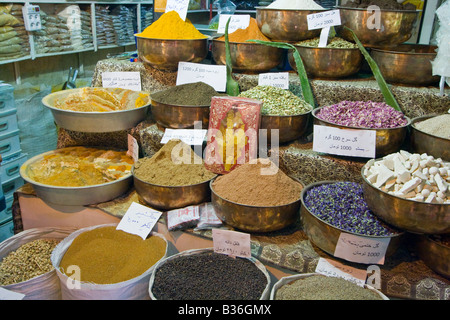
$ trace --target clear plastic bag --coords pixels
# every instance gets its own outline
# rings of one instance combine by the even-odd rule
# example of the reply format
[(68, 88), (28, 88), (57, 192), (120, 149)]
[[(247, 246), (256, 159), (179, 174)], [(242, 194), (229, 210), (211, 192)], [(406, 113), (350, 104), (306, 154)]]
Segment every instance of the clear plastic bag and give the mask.
[(208, 27), (210, 29), (217, 29), (218, 27), (220, 16), (222, 14), (230, 14), (230, 15), (234, 14), (236, 10), (236, 6), (232, 1), (228, 0), (217, 0), (213, 2), (213, 9), (217, 9), (217, 15), (213, 18), (211, 20)]

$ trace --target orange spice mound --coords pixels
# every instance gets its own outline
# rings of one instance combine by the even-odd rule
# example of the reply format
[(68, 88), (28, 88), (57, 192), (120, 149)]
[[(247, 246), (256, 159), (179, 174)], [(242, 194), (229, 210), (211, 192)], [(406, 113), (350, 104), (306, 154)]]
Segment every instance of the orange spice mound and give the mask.
[[(229, 42), (244, 42), (247, 40), (253, 39), (255, 40), (270, 41), (270, 39), (265, 36), (258, 27), (257, 22), (255, 18), (250, 18), (250, 22), (248, 27), (245, 29), (238, 29), (228, 35)], [(225, 36), (220, 37), (216, 40), (225, 41)]]

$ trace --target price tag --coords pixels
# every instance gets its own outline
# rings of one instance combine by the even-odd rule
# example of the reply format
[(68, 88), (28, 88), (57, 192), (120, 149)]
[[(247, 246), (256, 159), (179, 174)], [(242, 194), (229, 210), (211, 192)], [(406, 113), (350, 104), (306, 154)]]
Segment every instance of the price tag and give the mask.
[(336, 245), (334, 256), (350, 261), (359, 263), (370, 264), (384, 264), (385, 254), (390, 241), (390, 238), (383, 238), (363, 237), (342, 232)]
[(356, 157), (375, 158), (376, 142), (376, 130), (370, 130), (342, 129), (333, 127), (314, 125), (313, 140), (313, 151), (331, 154)]
[(186, 62), (179, 62), (176, 83), (176, 85), (199, 82), (203, 82), (213, 87), (216, 91), (221, 92), (226, 92), (226, 65), (214, 65), (202, 64)]
[(289, 89), (289, 73), (287, 72), (282, 72), (278, 73), (263, 73), (259, 74), (258, 83), (259, 86), (265, 85), (283, 89)]
[(341, 25), (340, 11), (337, 9), (338, 10), (333, 10), (316, 13), (311, 14), (307, 15), (307, 18), (308, 30), (321, 29), (321, 28), (330, 27), (334, 26)]
[(185, 20), (186, 18), (189, 4), (189, 0), (167, 0), (165, 10), (165, 12), (174, 11), (176, 11), (179, 15), (182, 20)]
[(367, 272), (364, 270), (357, 269), (353, 267), (348, 266), (337, 261), (321, 258), (320, 257), (315, 270), (315, 272), (328, 276), (338, 277), (352, 282), (361, 286), (364, 286), (367, 276)]
[(133, 159), (135, 163), (138, 161), (139, 155), (139, 146), (136, 139), (131, 135), (129, 133), (127, 137), (128, 139), (128, 146), (127, 155), (133, 158)]
[(119, 88), (132, 90), (137, 91), (141, 91), (141, 78), (139, 72), (102, 72), (102, 86), (105, 88)]
[(22, 8), (22, 12), (24, 21), (25, 29), (28, 31), (36, 31), (41, 30), (42, 26), (40, 16), (40, 7), (36, 5), (32, 5), (28, 3), (26, 3)]
[(25, 294), (19, 293), (0, 287), (0, 300), (22, 300), (25, 296)]
[(234, 231), (219, 229), (213, 229), (212, 232), (214, 252), (219, 253), (226, 254), (230, 256), (237, 257), (242, 257), (249, 258), (251, 257), (250, 234)]
[(133, 202), (128, 209), (124, 216), (123, 216), (116, 229), (140, 236), (145, 240), (148, 235), (152, 230), (155, 225), (163, 212), (160, 212), (135, 202)]
[(166, 128), (163, 136), (161, 142), (162, 144), (166, 144), (168, 141), (176, 139), (180, 140), (189, 145), (203, 145), (207, 131), (207, 129), (172, 129)]
[(228, 32), (229, 34), (237, 30), (238, 29), (245, 29), (249, 26), (250, 22), (250, 15), (246, 14), (247, 15), (235, 15), (225, 14), (221, 14), (220, 13), (218, 26), (217, 33), (225, 33), (226, 25), (226, 24), (231, 17), (231, 19), (228, 28)]

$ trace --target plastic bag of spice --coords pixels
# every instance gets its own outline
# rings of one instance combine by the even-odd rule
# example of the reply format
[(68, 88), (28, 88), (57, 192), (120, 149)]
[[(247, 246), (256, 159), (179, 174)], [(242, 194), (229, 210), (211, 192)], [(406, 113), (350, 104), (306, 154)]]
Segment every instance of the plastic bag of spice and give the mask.
[(188, 206), (188, 207), (171, 210), (166, 212), (166, 216), (167, 226), (169, 231), (180, 230), (191, 228), (196, 226), (199, 220), (200, 216), (200, 210), (199, 206)]
[[(61, 300), (61, 294), (60, 283), (54, 268), (53, 270), (49, 271), (25, 281), (1, 286), (5, 289), (14, 292), (24, 294), (23, 300)], [(15, 252), (24, 245), (36, 240), (43, 239), (49, 239), (61, 241), (77, 229), (71, 228), (61, 228), (47, 227), (45, 228), (34, 228), (23, 231), (7, 239), (0, 243), (0, 260), (3, 261), (10, 253)]]
[(204, 158), (205, 167), (212, 172), (219, 174), (225, 174), (231, 171), (238, 166), (249, 162), (257, 158), (258, 144), (258, 132), (260, 124), (262, 102), (254, 99), (239, 97), (217, 96), (211, 98), (211, 103), (207, 141)]

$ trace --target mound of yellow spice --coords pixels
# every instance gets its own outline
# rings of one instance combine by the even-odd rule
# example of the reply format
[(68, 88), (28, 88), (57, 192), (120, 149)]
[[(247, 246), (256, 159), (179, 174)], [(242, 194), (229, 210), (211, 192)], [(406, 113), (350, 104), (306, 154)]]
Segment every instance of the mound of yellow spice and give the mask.
[(144, 240), (139, 236), (118, 230), (113, 226), (96, 228), (82, 233), (74, 239), (72, 243), (64, 255), (60, 263), (60, 267), (62, 271), (67, 270), (69, 266), (74, 265), (80, 267), (80, 281), (85, 282), (90, 282), (98, 284), (111, 284), (129, 280), (141, 275), (159, 261), (165, 255), (166, 249), (166, 242), (159, 236), (150, 236)]

